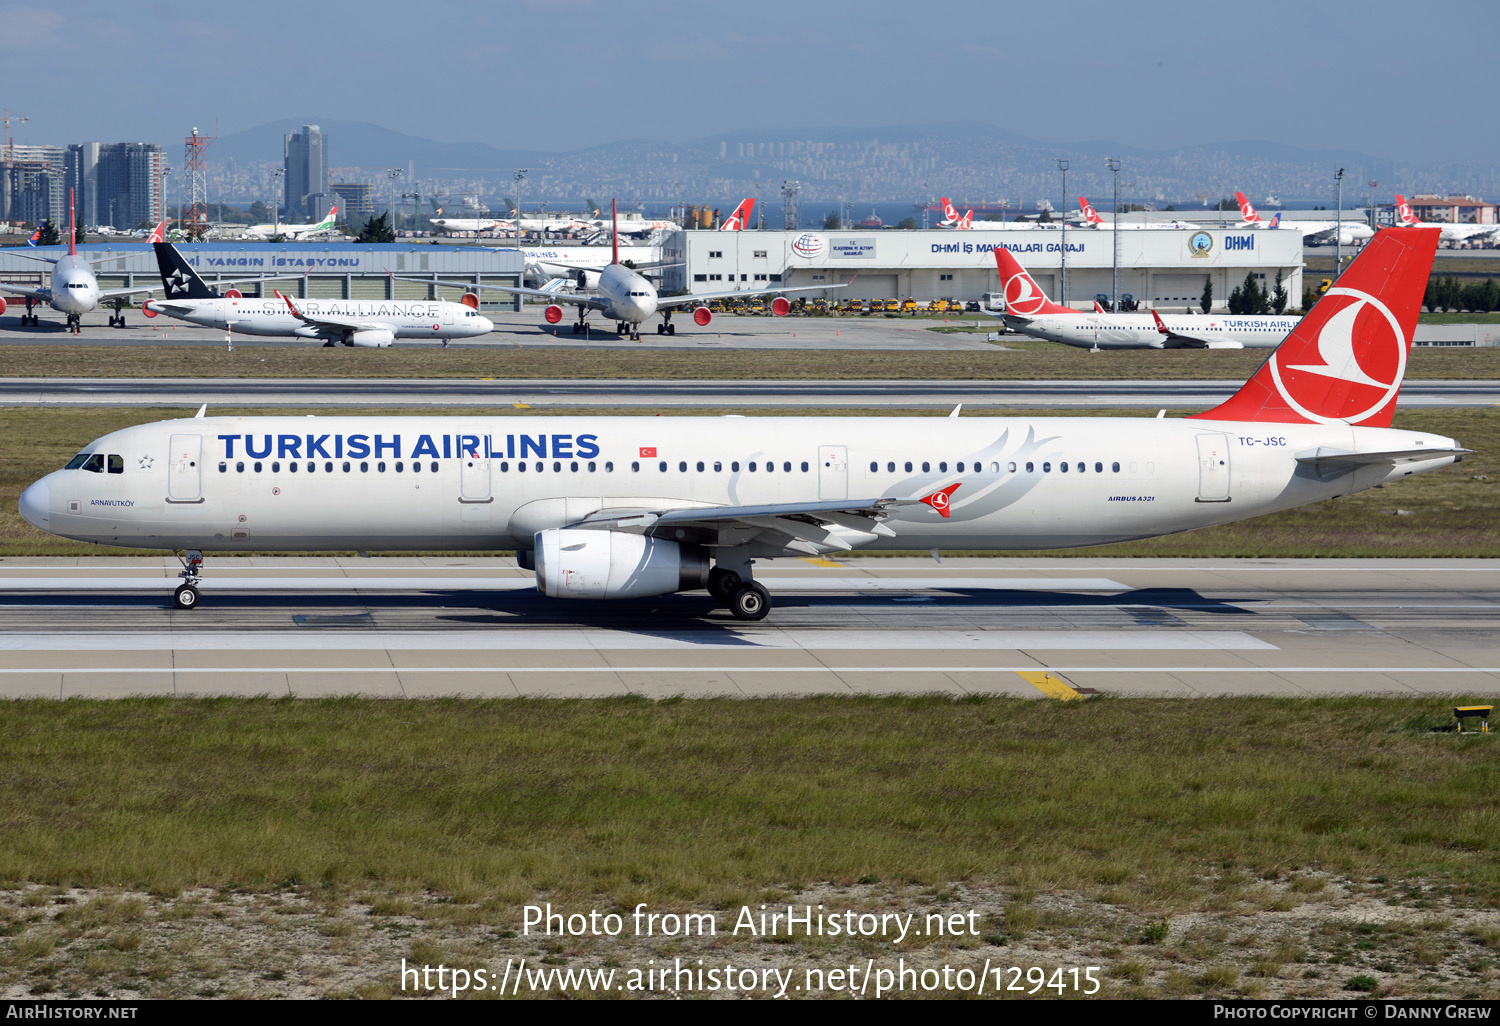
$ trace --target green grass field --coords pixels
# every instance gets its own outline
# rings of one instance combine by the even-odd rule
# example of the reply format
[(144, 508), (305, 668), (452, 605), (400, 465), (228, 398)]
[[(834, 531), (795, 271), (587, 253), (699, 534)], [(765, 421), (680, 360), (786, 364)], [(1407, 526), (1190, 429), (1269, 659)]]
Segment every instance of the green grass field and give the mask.
[[(1226, 557), (1397, 556), (1401, 557), (1500, 556), (1500, 517), (1496, 513), (1496, 484), (1500, 482), (1500, 409), (1476, 410), (1416, 409), (1398, 413), (1399, 425), (1454, 437), (1474, 452), (1458, 465), (1336, 500), (1239, 523), (1161, 538), (1084, 550), (1065, 550), (1057, 554), (1127, 556)], [(158, 409), (58, 408), (40, 409), (0, 409), (0, 556), (126, 554), (131, 550), (107, 549), (44, 535), (19, 518), (17, 501), (22, 488), (61, 466), (86, 442), (127, 425), (190, 415), (187, 411)], [(518, 411), (508, 406), (481, 411), (445, 410), (450, 415), (560, 415), (578, 410)], [(880, 413), (918, 418), (937, 414), (908, 410), (884, 411), (835, 410), (832, 414), (853, 416)], [(315, 412), (306, 410), (236, 410), (228, 407), (213, 411), (219, 415)], [(1141, 411), (1079, 411), (1080, 416), (1149, 416)], [(378, 410), (381, 415), (428, 414), (430, 410)], [(793, 411), (741, 410), (752, 417)], [(696, 411), (670, 410), (665, 416), (689, 415)], [(325, 410), (329, 414), (361, 411)]]
[[(623, 344), (561, 349), (520, 348), (364, 349), (309, 347), (242, 347), (229, 354), (218, 347), (0, 346), (0, 377), (251, 377), (555, 379), (984, 380), (1115, 380), (1119, 379), (1242, 380), (1249, 377), (1267, 356), (1265, 351), (1152, 350), (1091, 352), (1073, 347), (1003, 335), (1003, 345), (979, 351), (671, 350), (626, 349)], [(1500, 346), (1468, 349), (1424, 348), (1413, 349), (1406, 376), (1416, 379), (1500, 379)]]

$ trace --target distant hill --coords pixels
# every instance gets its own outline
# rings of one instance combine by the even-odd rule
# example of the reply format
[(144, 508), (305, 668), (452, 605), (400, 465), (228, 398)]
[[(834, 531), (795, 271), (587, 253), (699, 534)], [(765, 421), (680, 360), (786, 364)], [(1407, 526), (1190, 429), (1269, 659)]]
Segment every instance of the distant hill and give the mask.
[(425, 174), (439, 168), (475, 170), (513, 168), (554, 158), (555, 154), (526, 150), (503, 150), (481, 142), (444, 143), (418, 137), (370, 123), (305, 117), (280, 119), (218, 139), (210, 148), (209, 157), (212, 161), (246, 163), (257, 161), (280, 162), (284, 155), (284, 136), (308, 124), (316, 124), (328, 137), (330, 166), (405, 166), (408, 161), (415, 161)]

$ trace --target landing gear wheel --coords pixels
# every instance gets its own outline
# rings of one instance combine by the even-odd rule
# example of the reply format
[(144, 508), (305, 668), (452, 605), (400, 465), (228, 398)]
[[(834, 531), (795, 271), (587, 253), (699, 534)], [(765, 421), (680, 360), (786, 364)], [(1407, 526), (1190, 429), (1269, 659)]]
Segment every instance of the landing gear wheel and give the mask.
[(741, 578), (737, 573), (714, 566), (709, 572), (707, 587), (709, 595), (721, 603), (727, 603), (729, 596), (741, 583)]
[(332, 340), (324, 342), (323, 347), (328, 348), (335, 347), (335, 343)]
[(666, 324), (666, 334), (671, 335), (675, 335), (675, 325), (670, 323)]
[(770, 610), (771, 602), (769, 594), (765, 588), (757, 583), (741, 584), (728, 595), (728, 608), (736, 619), (754, 621), (764, 619)]
[(574, 335), (580, 334), (581, 328), (579, 324), (575, 323), (572, 327), (572, 331)]
[(179, 586), (174, 595), (174, 603), (177, 608), (183, 610), (190, 610), (197, 607), (200, 595), (197, 588), (191, 584), (184, 584)]
[(656, 334), (661, 335), (666, 334), (666, 325), (658, 324), (656, 330)]

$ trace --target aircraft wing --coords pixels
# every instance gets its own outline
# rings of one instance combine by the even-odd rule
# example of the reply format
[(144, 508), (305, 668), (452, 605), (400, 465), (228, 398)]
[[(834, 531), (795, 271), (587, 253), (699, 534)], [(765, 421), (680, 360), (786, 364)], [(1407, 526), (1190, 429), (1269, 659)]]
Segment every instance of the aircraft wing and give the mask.
[(49, 288), (35, 288), (24, 286), (8, 284), (0, 284), (0, 292), (18, 295), (46, 302), (50, 302), (52, 294)]
[(539, 289), (467, 282), (435, 281), (431, 279), (391, 275), (396, 279), (470, 290), (475, 289), (490, 289), (508, 293), (548, 299), (557, 302), (602, 309), (605, 305), (604, 299), (596, 295), (584, 295), (557, 293)]
[(665, 308), (691, 304), (700, 304), (707, 301), (728, 298), (746, 298), (757, 295), (778, 294), (796, 292), (817, 291), (847, 287), (853, 280), (849, 282), (820, 286), (811, 286), (788, 288), (758, 288), (670, 297), (659, 297), (657, 301), (658, 308)]
[(1244, 345), (1238, 341), (1217, 337), (1195, 335), (1168, 328), (1156, 311), (1152, 310), (1152, 316), (1155, 321), (1158, 332), (1164, 337), (1164, 348), (1173, 348), (1242, 349)]
[(14, 250), (21, 247), (7, 247), (7, 256), (18, 257), (24, 259), (54, 264), (58, 263), (58, 258), (45, 257), (37, 255), (18, 252)]
[(143, 293), (150, 293), (162, 288), (160, 284), (152, 286), (140, 286), (127, 288), (104, 290), (99, 293), (99, 299), (104, 300)]
[(946, 492), (923, 498), (892, 497), (736, 506), (681, 507), (663, 510), (637, 509), (604, 509), (571, 527), (624, 531), (680, 538), (683, 531), (723, 544), (730, 537), (738, 544), (763, 535), (763, 540), (793, 553), (813, 555), (831, 551), (846, 551), (873, 540), (874, 536), (894, 536), (892, 530), (881, 522), (897, 509), (926, 503), (946, 518), (948, 505)]

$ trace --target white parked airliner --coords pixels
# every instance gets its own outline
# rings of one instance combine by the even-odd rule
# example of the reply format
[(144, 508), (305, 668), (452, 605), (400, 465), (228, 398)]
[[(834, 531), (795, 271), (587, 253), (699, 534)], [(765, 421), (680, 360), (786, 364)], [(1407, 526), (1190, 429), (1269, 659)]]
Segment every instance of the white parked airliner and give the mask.
[(327, 216), (318, 222), (302, 224), (277, 223), (253, 225), (245, 229), (240, 238), (247, 241), (267, 241), (279, 236), (288, 241), (300, 241), (325, 233), (335, 231), (338, 207), (334, 205)]
[(1437, 240), (1437, 229), (1383, 230), (1273, 355), (1235, 395), (1213, 410), (1187, 417), (972, 417), (968, 418), (480, 416), (197, 417), (125, 427), (84, 445), (68, 464), (26, 488), (18, 505), (27, 522), (54, 535), (104, 544), (183, 551), (185, 567), (175, 601), (184, 610), (198, 605), (203, 551), (413, 550), (516, 550), (545, 595), (581, 599), (633, 599), (705, 587), (739, 619), (762, 619), (771, 600), (752, 575), (755, 560), (869, 549), (1042, 549), (1138, 539), (1238, 520), (1328, 499), (1452, 464), (1466, 451), (1450, 438), (1390, 426)]
[(397, 338), (447, 340), (481, 336), (493, 330), (493, 323), (477, 311), (478, 300), (470, 293), (459, 303), (437, 300), (400, 300), (290, 299), (281, 295), (246, 297), (233, 290), (222, 296), (207, 285), (173, 245), (159, 242), (154, 245), (166, 294), (164, 300), (151, 300), (142, 305), (148, 318), (160, 315), (230, 332), (323, 340), (325, 346), (390, 347)]
[(1185, 348), (1231, 349), (1276, 347), (1300, 321), (1292, 315), (1161, 315), (1152, 310), (1146, 313), (1108, 313), (1097, 310), (1091, 314), (1052, 302), (1010, 252), (1001, 245), (994, 250), (1006, 304), (1004, 313), (984, 312), (1003, 319), (1010, 329), (1029, 336), (1088, 349)]

